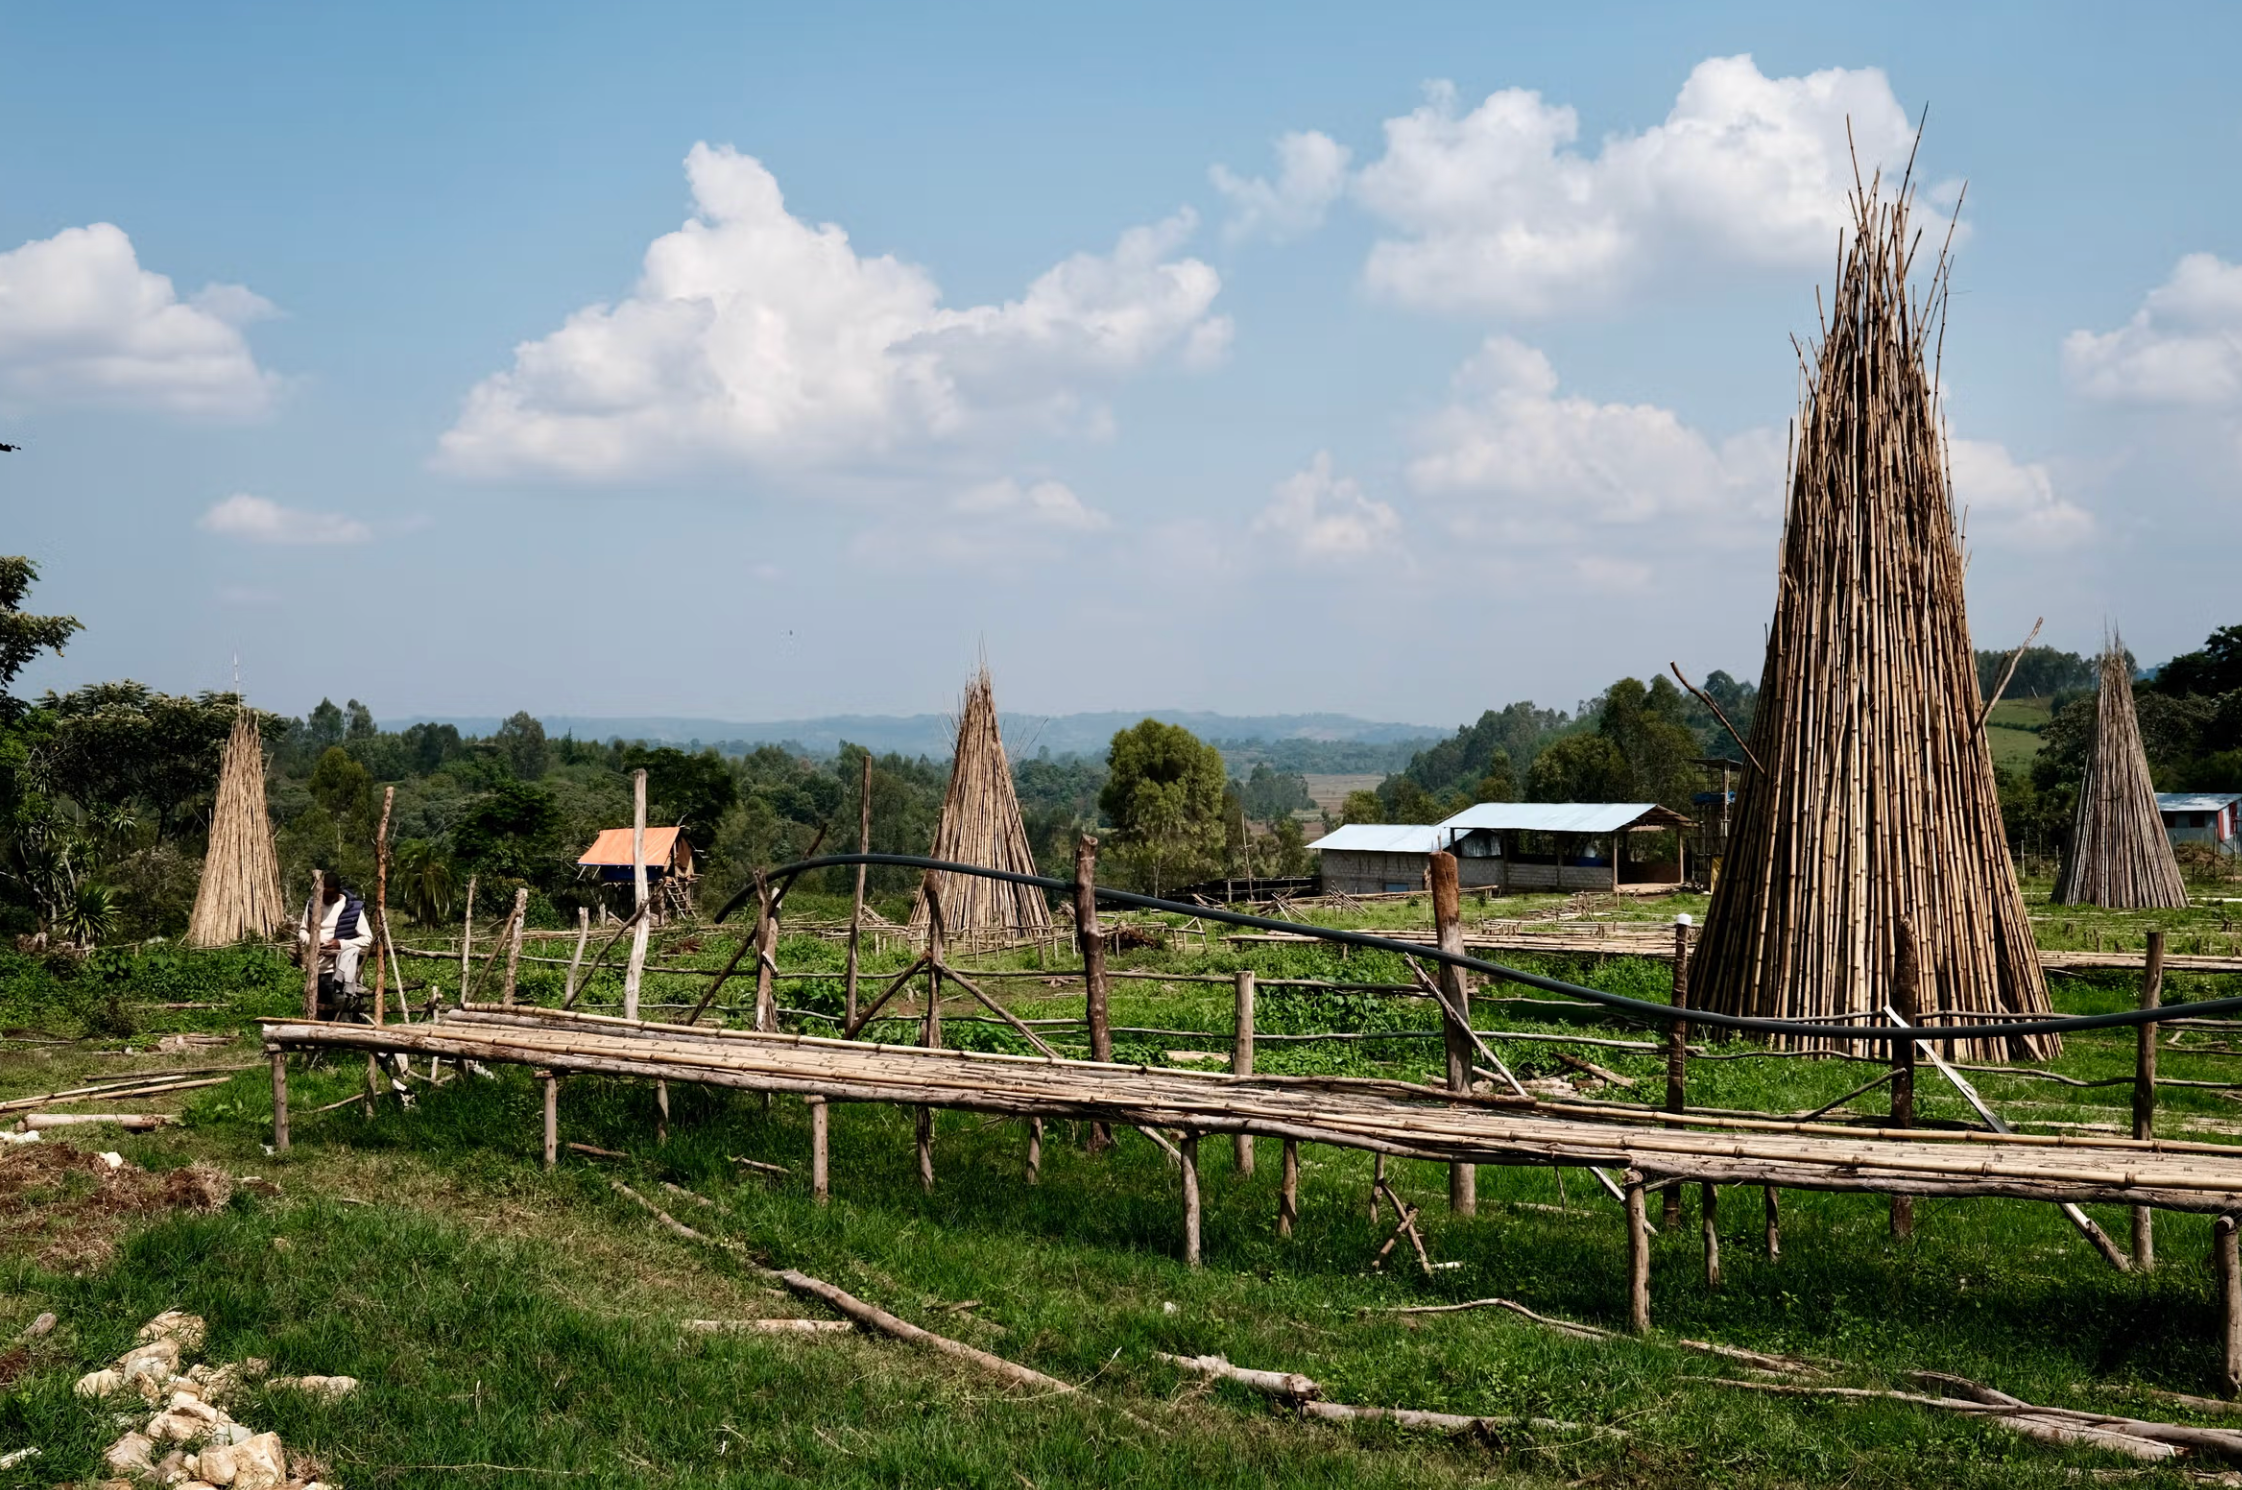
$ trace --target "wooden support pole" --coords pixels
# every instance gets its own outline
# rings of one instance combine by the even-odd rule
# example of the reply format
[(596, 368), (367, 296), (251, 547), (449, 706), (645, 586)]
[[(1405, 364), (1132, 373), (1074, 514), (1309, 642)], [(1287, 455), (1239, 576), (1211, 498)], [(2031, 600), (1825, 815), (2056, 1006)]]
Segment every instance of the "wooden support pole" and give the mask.
[(386, 969), (383, 952), (387, 942), (386, 895), (389, 861), (389, 830), (393, 812), (395, 789), (393, 785), (384, 787), (383, 807), (376, 838), (377, 875), (374, 914), (376, 972), (373, 1023), (377, 1028), (385, 1025)]
[(549, 1070), (538, 1073), (542, 1081), (543, 1113), (543, 1167), (547, 1172), (556, 1169), (558, 1146), (557, 1110), (558, 1077)]
[(1770, 1262), (1780, 1259), (1780, 1224), (1779, 1191), (1774, 1185), (1763, 1186), (1764, 1225), (1766, 1253)]
[(1379, 1221), (1381, 1191), (1386, 1187), (1387, 1173), (1387, 1155), (1383, 1152), (1374, 1152), (1373, 1157), (1373, 1176), (1368, 1198), (1368, 1218), (1373, 1225)]
[[(845, 971), (845, 1017), (852, 1026), (856, 1018), (862, 916), (866, 889), (867, 865), (860, 863), (856, 867)], [(860, 826), (859, 853), (870, 853), (871, 813), (871, 756), (868, 749), (861, 760), (860, 787)]]
[[(1469, 1093), (1472, 1073), (1474, 1046), (1470, 1030), (1470, 986), (1461, 969), (1445, 961), (1440, 964), (1436, 974), (1443, 998), (1442, 1022), (1448, 1090), (1453, 1093)], [(1458, 862), (1452, 853), (1440, 852), (1430, 855), (1428, 875), (1437, 946), (1444, 953), (1461, 956), (1466, 951), (1460, 916), (1460, 886)], [(1452, 1213), (1467, 1216), (1476, 1212), (1476, 1164), (1457, 1162), (1450, 1164), (1449, 1195)]]
[(1720, 1244), (1717, 1220), (1718, 1187), (1710, 1182), (1700, 1185), (1701, 1217), (1706, 1285), (1711, 1289), (1718, 1290), (1722, 1283)]
[(934, 1174), (932, 1152), (933, 1124), (933, 1110), (927, 1106), (915, 1109), (915, 1132), (917, 1164), (923, 1190), (931, 1195), (934, 1187)]
[[(1687, 1104), (1688, 1024), (1682, 1019), (1669, 1024), (1666, 1040), (1666, 1111), (1673, 1113), (1685, 1112)], [(1672, 964), (1672, 1005), (1678, 1009), (1688, 1008), (1688, 974), (1689, 928), (1687, 920), (1677, 918), (1674, 928), (1674, 954)], [(1662, 1224), (1667, 1229), (1679, 1228), (1681, 1220), (1680, 1187), (1670, 1187), (1664, 1192)]]
[(323, 913), (324, 909), (322, 872), (315, 867), (311, 872), (311, 892), (305, 908), (303, 926), (304, 946), (303, 1017), (308, 1021), (318, 1020), (318, 979), (322, 948)]
[(821, 1205), (828, 1204), (830, 1195), (829, 1176), (829, 1144), (830, 1104), (825, 1098), (813, 1097), (808, 1102), (811, 1125), (811, 1184), (813, 1201)]
[[(1239, 970), (1235, 976), (1235, 1029), (1232, 1060), (1232, 1073), (1243, 1076), (1253, 1074), (1255, 1056), (1254, 1043), (1256, 976), (1252, 970)], [(1250, 1177), (1255, 1169), (1255, 1140), (1249, 1132), (1235, 1135), (1235, 1166), (1239, 1176)]]
[(626, 969), (623, 999), (623, 1018), (631, 1020), (639, 1019), (640, 994), (650, 926), (647, 868), (645, 861), (645, 834), (647, 811), (647, 772), (642, 767), (633, 773), (633, 862), (634, 920), (632, 944)]
[(2222, 1303), (2223, 1368), (2220, 1384), (2221, 1395), (2231, 1399), (2242, 1395), (2242, 1252), (2238, 1252), (2236, 1218), (2232, 1215), (2221, 1215), (2213, 1225), (2214, 1269), (2218, 1279)]
[(1624, 1200), (1628, 1233), (1629, 1313), (1631, 1330), (1639, 1335), (1650, 1331), (1650, 1254), (1647, 1206), (1644, 1175), (1630, 1168), (1624, 1175)]
[[(2135, 1084), (2133, 1094), (2133, 1138), (2153, 1140), (2157, 1090), (2157, 1024), (2146, 1023), (2136, 1027), (2137, 1041)], [(2152, 1010), (2160, 1006), (2166, 935), (2161, 929), (2148, 932), (2139, 1007)], [(2146, 1272), (2154, 1268), (2153, 1210), (2145, 1205), (2132, 1208), (2132, 1262), (2135, 1269)]]
[(755, 1029), (762, 1032), (775, 1032), (778, 1026), (774, 987), (775, 968), (775, 948), (778, 935), (779, 898), (763, 883), (762, 871), (758, 870), (756, 876), (760, 908), (756, 930)]
[[(1897, 940), (1893, 1005), (1903, 1022), (1912, 1027), (1918, 1022), (1920, 1005), (1919, 956), (1913, 925), (1903, 917), (1896, 922), (1895, 932)], [(1917, 1042), (1904, 1036), (1891, 1041), (1890, 1127), (1897, 1130), (1913, 1127)], [(1914, 1215), (1913, 1197), (1908, 1195), (1890, 1196), (1890, 1232), (1898, 1238), (1912, 1235)]]
[(1281, 1145), (1279, 1207), (1277, 1228), (1279, 1237), (1292, 1237), (1298, 1215), (1299, 1154), (1297, 1139), (1284, 1138)]
[[(942, 994), (941, 974), (946, 925), (938, 884), (931, 872), (924, 877), (922, 892), (928, 911), (925, 968), (927, 991), (921, 1034), (921, 1046), (928, 1049), (939, 1049), (942, 1043), (940, 1003)], [(916, 1131), (918, 1164), (923, 1189), (931, 1194), (934, 1184), (932, 1146), (934, 1127), (934, 1113), (932, 1107), (920, 1107), (917, 1113)]]
[(1195, 1268), (1201, 1266), (1201, 1204), (1198, 1163), (1199, 1137), (1198, 1132), (1186, 1129), (1180, 1135), (1183, 1224), (1183, 1260), (1187, 1266)]
[(1026, 1166), (1026, 1183), (1031, 1186), (1039, 1185), (1045, 1122), (1041, 1116), (1030, 1118), (1028, 1128), (1028, 1140)]
[(513, 910), (508, 923), (508, 952), (500, 1003), (510, 1006), (515, 1003), (518, 974), (525, 928), (528, 891), (526, 886), (517, 888)]
[(655, 1089), (657, 1112), (657, 1142), (666, 1145), (669, 1135), (670, 1104), (667, 1080), (656, 1080)]
[(274, 1051), (270, 1057), (273, 1110), (273, 1144), (276, 1155), (286, 1155), (290, 1148), (286, 1057), (284, 1052)]
[(572, 958), (565, 978), (564, 997), (564, 1007), (574, 1004), (582, 960), (587, 945), (590, 921), (590, 907), (581, 905), (578, 909), (578, 933)]
[[(1110, 1062), (1112, 1050), (1104, 944), (1099, 926), (1095, 890), (1097, 839), (1084, 833), (1077, 840), (1075, 860), (1074, 904), (1078, 942), (1084, 966), (1086, 1012), (1092, 1061)], [(1102, 1121), (1090, 1124), (1087, 1148), (1092, 1152), (1101, 1152), (1112, 1147), (1111, 1127)]]
[(463, 1003), (466, 996), (471, 969), (474, 910), (477, 885), (477, 875), (471, 873), (464, 899), (463, 925), (460, 955), (460, 997)]

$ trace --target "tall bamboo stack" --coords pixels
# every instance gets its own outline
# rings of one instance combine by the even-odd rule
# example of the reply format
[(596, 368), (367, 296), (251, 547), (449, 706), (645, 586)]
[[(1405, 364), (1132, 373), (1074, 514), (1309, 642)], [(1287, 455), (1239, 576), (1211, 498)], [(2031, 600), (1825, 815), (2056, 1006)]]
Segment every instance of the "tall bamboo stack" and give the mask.
[[(1964, 604), (1962, 546), (1950, 501), (1944, 434), (1933, 367), (1945, 320), (1949, 266), (1943, 251), (1920, 298), (1909, 293), (1915, 236), (1907, 181), (1888, 199), (1878, 181), (1856, 191), (1829, 315), (1819, 343), (1808, 349), (1773, 615), (1740, 801), (1693, 977), (1693, 1002), (1721, 1012), (1778, 1018), (1877, 1018), (1893, 999), (1902, 924), (1913, 930), (1922, 1023), (2048, 1011), (2047, 991), (2003, 834)], [(1969, 1059), (2046, 1058), (2059, 1048), (2055, 1037), (1947, 1041)]]
[(2096, 721), (2086, 773), (2080, 789), (2070, 846), (2059, 872), (2054, 897), (2057, 902), (2120, 908), (2186, 908), (2190, 899), (2159, 812), (2135, 710), (2129, 665), (2121, 637), (2107, 637), (2101, 659)]
[[(1031, 875), (1036, 869), (1000, 732), (990, 673), (984, 663), (968, 685), (960, 710), (953, 768), (929, 856)], [(983, 932), (1025, 935), (1048, 933), (1051, 923), (1050, 912), (1040, 889), (956, 873), (935, 876), (947, 936)], [(912, 912), (911, 927), (923, 931), (928, 925), (929, 912), (923, 886)]]
[(263, 746), (254, 713), (245, 706), (240, 709), (223, 754), (206, 858), (188, 931), (190, 944), (207, 947), (230, 945), (244, 939), (269, 937), (293, 918), (291, 909), (282, 905), (276, 858), (265, 799)]

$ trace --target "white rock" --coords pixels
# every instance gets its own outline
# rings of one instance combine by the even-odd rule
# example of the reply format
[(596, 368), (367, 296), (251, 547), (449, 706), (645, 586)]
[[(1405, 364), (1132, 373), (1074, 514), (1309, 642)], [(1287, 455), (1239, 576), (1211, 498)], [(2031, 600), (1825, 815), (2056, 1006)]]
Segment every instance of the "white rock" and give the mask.
[(104, 1451), (104, 1463), (112, 1470), (128, 1473), (144, 1472), (150, 1469), (153, 1444), (149, 1438), (138, 1432), (127, 1432)]
[(236, 1450), (230, 1445), (213, 1444), (203, 1450), (198, 1459), (198, 1473), (214, 1485), (224, 1486), (233, 1484), (237, 1474)]
[(273, 1388), (297, 1390), (327, 1401), (335, 1401), (354, 1392), (360, 1384), (357, 1378), (346, 1376), (308, 1376), (275, 1378), (270, 1384)]
[(213, 1427), (229, 1420), (217, 1410), (198, 1400), (181, 1394), (173, 1399), (171, 1406), (151, 1419), (145, 1431), (152, 1440), (185, 1443), (207, 1437)]
[(205, 1322), (200, 1316), (175, 1310), (167, 1310), (155, 1317), (140, 1329), (136, 1338), (144, 1342), (168, 1339), (175, 1342), (180, 1353), (191, 1354), (200, 1349), (208, 1333)]
[(232, 1482), (233, 1490), (278, 1490), (287, 1480), (285, 1453), (277, 1434), (268, 1432), (254, 1437), (234, 1449), (236, 1475)]
[(170, 1338), (158, 1338), (134, 1347), (118, 1358), (116, 1368), (126, 1377), (144, 1376), (152, 1378), (160, 1384), (177, 1375), (181, 1352), (179, 1342)]
[(15, 1144), (35, 1143), (42, 1141), (42, 1134), (36, 1130), (29, 1131), (13, 1131), (0, 1133), (0, 1141)]
[(42, 1452), (40, 1448), (35, 1446), (13, 1451), (0, 1456), (0, 1469), (6, 1469), (31, 1458), (38, 1457)]
[(114, 1369), (101, 1369), (82, 1376), (74, 1385), (74, 1392), (79, 1396), (97, 1398), (107, 1396), (125, 1389), (125, 1379), (122, 1373)]
[(110, 1151), (105, 1151), (98, 1154), (97, 1158), (113, 1171), (121, 1169), (125, 1162), (121, 1153)]

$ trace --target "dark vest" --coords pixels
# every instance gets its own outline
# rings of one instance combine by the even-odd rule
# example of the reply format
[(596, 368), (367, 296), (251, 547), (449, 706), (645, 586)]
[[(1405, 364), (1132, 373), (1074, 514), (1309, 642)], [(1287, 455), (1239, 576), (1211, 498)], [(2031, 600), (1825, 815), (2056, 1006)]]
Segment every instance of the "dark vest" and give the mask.
[(357, 935), (363, 908), (362, 900), (346, 891), (342, 910), (337, 920), (333, 937), (336, 941), (348, 941)]

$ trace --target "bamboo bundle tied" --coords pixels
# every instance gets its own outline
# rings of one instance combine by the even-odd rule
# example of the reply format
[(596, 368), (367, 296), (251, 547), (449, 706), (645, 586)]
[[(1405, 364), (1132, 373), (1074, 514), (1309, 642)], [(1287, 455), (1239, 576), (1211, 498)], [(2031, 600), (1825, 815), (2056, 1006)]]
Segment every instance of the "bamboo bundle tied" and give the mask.
[[(967, 687), (959, 715), (953, 768), (929, 856), (1029, 875), (1037, 872), (1001, 737), (990, 674), (984, 663)], [(1048, 934), (1052, 921), (1040, 889), (950, 871), (932, 876), (941, 904), (944, 933), (950, 937), (994, 930), (1017, 935)], [(911, 915), (910, 927), (923, 937), (929, 928), (929, 910), (923, 885)]]
[(263, 747), (254, 712), (245, 706), (240, 708), (222, 757), (207, 854), (188, 931), (189, 943), (203, 947), (226, 946), (249, 938), (268, 939), (292, 919), (292, 909), (283, 905), (265, 793)]
[(2120, 635), (2104, 638), (2095, 727), (2085, 776), (2080, 788), (2071, 842), (2062, 864), (2053, 896), (2055, 902), (2132, 909), (2188, 907), (2189, 897), (2158, 808), (2134, 705), (2129, 662)]
[[(1943, 249), (1921, 296), (1909, 284), (1917, 235), (1908, 178), (1892, 193), (1858, 184), (1821, 341), (1801, 353), (1805, 383), (1790, 474), (1777, 590), (1745, 775), (1725, 864), (1707, 914), (1692, 1002), (1722, 1013), (1796, 1019), (1863, 1015), (1883, 1007), (1893, 985), (1902, 926), (1912, 927), (1919, 959), (1922, 1021), (1933, 1026), (1991, 1013), (2044, 1015), (2050, 1006), (2020, 890), (2005, 845), (1964, 602), (1962, 541), (1952, 506), (1936, 365), (1944, 328), (1951, 264)], [(1949, 1041), (1964, 1060), (2050, 1058), (2060, 1042), (2045, 1036)]]

